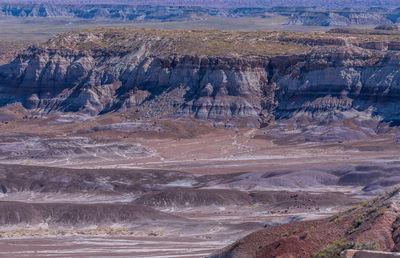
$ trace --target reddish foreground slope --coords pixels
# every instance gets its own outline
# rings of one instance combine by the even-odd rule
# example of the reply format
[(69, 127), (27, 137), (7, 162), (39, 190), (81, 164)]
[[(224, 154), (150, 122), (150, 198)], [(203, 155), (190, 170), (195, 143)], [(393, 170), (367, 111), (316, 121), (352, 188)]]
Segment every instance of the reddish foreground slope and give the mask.
[(340, 252), (346, 249), (363, 249), (389, 251), (400, 251), (400, 190), (397, 189), (382, 196), (377, 197), (360, 205), (326, 219), (311, 221), (290, 223), (271, 227), (251, 234), (211, 256), (212, 258), (233, 257), (339, 257)]

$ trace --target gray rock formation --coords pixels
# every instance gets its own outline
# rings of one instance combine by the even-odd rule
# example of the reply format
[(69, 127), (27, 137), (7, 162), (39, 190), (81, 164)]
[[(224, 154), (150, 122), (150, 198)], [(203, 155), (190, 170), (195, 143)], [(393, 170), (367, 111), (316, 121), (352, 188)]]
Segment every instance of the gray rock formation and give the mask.
[(395, 31), (399, 30), (399, 27), (397, 25), (393, 24), (388, 24), (390, 25), (379, 25), (374, 28), (376, 30), (382, 30)]
[(362, 12), (334, 11), (318, 12), (310, 11), (305, 13), (296, 12), (292, 14), (289, 20), (288, 24), (296, 25), (315, 26), (337, 26), (360, 25), (375, 25), (379, 24), (388, 25), (393, 25), (393, 23), (388, 16), (388, 13)]
[[(20, 101), (25, 107), (43, 112), (78, 112), (95, 115), (113, 111), (132, 111), (147, 117), (191, 117), (216, 121), (235, 121), (248, 126), (266, 125), (274, 119), (305, 118), (311, 121), (326, 122), (346, 119), (363, 113), (381, 120), (396, 123), (400, 122), (399, 109), (399, 62), (398, 45), (395, 41), (369, 42), (354, 42), (350, 45), (343, 40), (308, 41), (303, 39), (302, 44), (333, 45), (322, 47), (314, 47), (308, 53), (288, 56), (246, 56), (238, 55), (214, 56), (175, 54), (166, 50), (171, 43), (163, 37), (137, 35), (124, 39), (130, 44), (128, 48), (122, 45), (111, 48), (99, 49), (98, 44), (105, 44), (114, 37), (119, 36), (112, 33), (99, 35), (92, 31), (65, 34), (39, 47), (31, 47), (10, 63), (0, 67), (0, 104), (4, 105)], [(85, 42), (78, 46), (76, 42)]]
[(398, 7), (398, 3), (397, 0), (382, 0), (378, 1), (372, 0), (360, 0), (356, 1), (350, 0), (324, 0), (326, 1), (312, 0), (250, 0), (245, 1), (239, 0), (86, 0), (82, 1), (74, 0), (34, 0), (36, 1), (28, 0), (0, 0), (0, 2), (13, 3), (44, 3), (63, 4), (67, 3), (76, 4), (86, 3), (91, 4), (117, 4), (154, 5), (177, 6), (196, 6), (231, 7), (242, 7), (246, 8), (251, 7), (287, 6), (304, 6), (321, 8), (352, 8), (363, 9), (369, 6), (380, 7)]
[[(209, 17), (265, 17), (271, 14), (278, 14), (289, 18), (288, 24), (311, 26), (336, 26), (359, 25), (392, 25), (397, 22), (400, 16), (399, 9), (371, 8), (366, 10), (359, 4), (354, 5), (355, 9), (344, 8), (347, 4), (335, 4), (317, 1), (310, 5), (305, 4), (304, 1), (295, 1), (291, 3), (282, 0), (281, 6), (286, 7), (279, 7), (277, 1), (261, 4), (247, 1), (243, 6), (243, 2), (235, 3), (231, 1), (213, 2), (205, 5), (203, 0), (197, 3), (192, 0), (188, 3), (171, 1), (170, 5), (162, 1), (115, 1), (93, 2), (87, 1), (83, 3), (76, 1), (50, 1), (38, 1), (34, 3), (26, 1), (5, 2), (0, 1), (0, 17), (37, 18), (51, 18), (95, 20), (111, 20), (135, 22), (152, 21), (174, 21), (197, 20)], [(393, 7), (392, 3), (382, 3), (382, 6)], [(353, 5), (352, 1), (348, 1), (348, 5)], [(369, 6), (365, 2), (363, 6)], [(307, 7), (295, 7), (297, 6), (309, 6)], [(374, 2), (373, 6), (378, 5)]]
[(264, 57), (246, 58), (227, 58), (175, 55), (161, 57), (152, 55), (158, 41), (138, 43), (138, 49), (128, 53), (95, 53), (91, 51), (78, 51), (71, 49), (58, 50), (50, 48), (38, 48), (32, 47), (9, 64), (1, 66), (1, 101), (3, 105), (15, 101), (21, 101), (27, 108), (38, 109), (44, 112), (61, 111), (80, 112), (95, 115), (114, 110), (124, 110), (134, 108), (148, 116), (192, 116), (196, 118), (222, 120), (234, 118), (249, 118), (257, 120), (261, 107), (260, 98), (261, 94), (259, 82), (267, 80), (267, 61)]
[(149, 5), (145, 3), (140, 3), (143, 5), (132, 5), (131, 3), (123, 4), (119, 3), (111, 4), (100, 4), (96, 3), (90, 4), (82, 4), (78, 3), (68, 4), (63, 3), (55, 4), (47, 3), (37, 4), (27, 3), (23, 4), (19, 3), (0, 3), (0, 17), (17, 17), (22, 18), (26, 17), (37, 18), (53, 18), (58, 17), (65, 18), (94, 19), (104, 19), (130, 21), (176, 21), (201, 19), (207, 16), (232, 17), (238, 17), (259, 16), (264, 15), (267, 10), (266, 8), (219, 8), (213, 7), (185, 6)]

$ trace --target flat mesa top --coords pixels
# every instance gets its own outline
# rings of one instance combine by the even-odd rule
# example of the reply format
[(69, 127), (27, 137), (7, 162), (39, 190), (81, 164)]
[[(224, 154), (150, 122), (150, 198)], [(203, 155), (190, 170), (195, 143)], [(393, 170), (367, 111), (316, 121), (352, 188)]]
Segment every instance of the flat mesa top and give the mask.
[(399, 41), (400, 35), (399, 31), (387, 32), (372, 30), (337, 30), (332, 33), (312, 33), (265, 31), (228, 31), (206, 30), (157, 30), (118, 28), (100, 28), (62, 33), (45, 43), (41, 47), (52, 49), (61, 49), (61, 48), (90, 51), (105, 54), (119, 54), (137, 50), (143, 47), (151, 50), (154, 55), (168, 55), (173, 54), (219, 56), (271, 56), (303, 54), (315, 48), (338, 46), (360, 46), (366, 43), (384, 42), (390, 43)]

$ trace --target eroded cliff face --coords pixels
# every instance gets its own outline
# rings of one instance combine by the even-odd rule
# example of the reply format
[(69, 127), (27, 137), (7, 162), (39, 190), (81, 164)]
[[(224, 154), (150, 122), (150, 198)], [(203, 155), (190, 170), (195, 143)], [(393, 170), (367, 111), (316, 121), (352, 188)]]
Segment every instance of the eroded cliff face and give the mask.
[(139, 112), (144, 112), (144, 116), (191, 116), (196, 118), (217, 120), (246, 119), (257, 121), (262, 108), (260, 100), (262, 96), (260, 88), (260, 83), (267, 83), (268, 75), (266, 69), (269, 60), (261, 57), (245, 58), (224, 58), (174, 55), (162, 57), (153, 56), (140, 50), (123, 55), (103, 56), (96, 57), (86, 52), (65, 50), (57, 51), (32, 48), (9, 64), (1, 67), (1, 101), (3, 105), (15, 101), (21, 101), (27, 108), (50, 112), (56, 111), (79, 112), (95, 115), (117, 110), (135, 109)]
[[(306, 54), (275, 56), (250, 56), (230, 55), (222, 57), (216, 56), (173, 54), (160, 54), (159, 47), (170, 43), (159, 39), (155, 40), (132, 39), (133, 47), (126, 49), (116, 49), (104, 51), (94, 49), (76, 48), (73, 44), (74, 38), (63, 41), (63, 48), (58, 48), (54, 40), (41, 47), (31, 47), (10, 63), (0, 67), (0, 101), (2, 106), (15, 102), (21, 102), (25, 107), (43, 112), (80, 112), (92, 115), (96, 115), (114, 111), (130, 111), (142, 116), (162, 118), (173, 117), (191, 117), (216, 121), (235, 122), (250, 126), (268, 125), (273, 119), (305, 118), (311, 121), (326, 122), (358, 116), (362, 113), (377, 117), (383, 121), (395, 122), (399, 121), (399, 72), (400, 56), (396, 51), (368, 49), (352, 45), (331, 45), (327, 47), (315, 47)], [(86, 43), (97, 42), (96, 36), (85, 35)]]
[(327, 52), (313, 51), (305, 56), (300, 58), (293, 64), (280, 70), (276, 76), (276, 81), (280, 88), (278, 100), (279, 105), (275, 113), (279, 118), (299, 117), (328, 122), (334, 120), (350, 118), (356, 116), (360, 116), (359, 112), (377, 117), (383, 121), (397, 123), (399, 120), (400, 94), (399, 88), (400, 76), (399, 72), (400, 54), (394, 51), (384, 52), (371, 51), (355, 47), (332, 48)]

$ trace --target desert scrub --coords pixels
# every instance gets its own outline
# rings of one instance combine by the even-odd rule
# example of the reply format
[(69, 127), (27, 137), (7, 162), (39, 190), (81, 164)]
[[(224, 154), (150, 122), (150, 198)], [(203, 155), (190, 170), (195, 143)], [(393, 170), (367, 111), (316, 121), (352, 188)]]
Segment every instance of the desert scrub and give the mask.
[[(366, 221), (370, 221), (372, 222), (374, 221), (385, 213), (386, 209), (386, 207), (390, 207), (390, 204), (381, 200), (386, 198), (385, 196), (377, 199), (375, 197), (373, 200), (365, 202), (362, 205), (362, 212), (353, 220), (352, 227), (347, 232), (348, 235), (352, 234), (358, 230)], [(380, 200), (382, 201), (378, 202)]]
[(335, 214), (330, 218), (329, 222), (332, 223), (338, 221), (339, 221), (344, 218), (348, 215), (352, 214), (361, 209), (362, 207), (362, 205), (355, 205), (345, 211), (341, 212), (339, 212)]
[(378, 243), (374, 241), (372, 242), (365, 242), (355, 243), (354, 247), (352, 247), (353, 249), (360, 250), (369, 250), (376, 251), (380, 250), (380, 247)]
[(353, 222), (353, 227), (346, 233), (350, 234), (354, 233), (364, 222), (368, 220), (373, 221), (383, 215), (385, 214), (386, 208), (390, 208), (391, 204), (388, 200), (400, 192), (400, 187), (396, 187), (392, 190), (387, 190), (386, 193), (380, 196), (377, 196), (370, 200), (365, 201), (359, 205), (351, 207), (351, 208), (341, 213), (338, 213), (331, 217), (330, 222), (334, 222), (343, 218), (349, 215), (354, 215), (358, 214)]
[(400, 192), (400, 187), (396, 187), (392, 190), (387, 190), (385, 196), (385, 197), (389, 198), (392, 197)]
[(358, 230), (366, 221), (375, 221), (378, 217), (382, 216), (385, 212), (385, 207), (379, 206), (377, 207), (371, 207), (367, 208), (364, 212), (355, 218), (352, 225), (353, 226), (352, 228), (348, 230), (347, 234), (352, 234)]
[(348, 241), (344, 238), (340, 239), (338, 239), (333, 241), (332, 243), (321, 250), (317, 253), (312, 256), (314, 258), (327, 258), (327, 257), (331, 258), (340, 257), (340, 253), (346, 249), (350, 249), (354, 247), (354, 243), (350, 241)]
[(358, 46), (362, 43), (371, 43), (381, 42), (389, 44), (400, 40), (400, 35), (391, 36), (352, 34), (283, 32), (263, 31), (228, 31), (206, 30), (165, 30), (123, 29), (98, 28), (72, 32), (65, 32), (43, 45), (44, 48), (63, 48), (86, 51), (108, 55), (116, 55), (139, 50), (145, 47), (148, 52), (156, 56), (164, 55), (196, 55), (219, 56), (277, 56), (306, 54), (313, 49), (320, 48), (327, 49), (331, 47), (336, 48), (350, 43)]
[(362, 225), (364, 223), (366, 219), (366, 217), (361, 215), (362, 216), (358, 216), (355, 220), (354, 218), (353, 224), (355, 230), (356, 229)]
[(287, 238), (295, 235), (297, 232), (293, 231), (295, 232), (287, 232), (282, 234), (283, 239), (284, 238)]
[(384, 214), (386, 209), (382, 207), (383, 208), (378, 209), (377, 214), (378, 217), (383, 215)]
[[(251, 55), (266, 56), (286, 55), (295, 54), (304, 54), (313, 48), (310, 45), (298, 40), (298, 38), (304, 38), (301, 33), (282, 33), (267, 31), (255, 31), (251, 32), (237, 31), (193, 30), (154, 30), (132, 29), (105, 29), (99, 28), (72, 32), (68, 32), (62, 33), (57, 37), (47, 42), (41, 47), (57, 48), (62, 47), (77, 50), (82, 50), (114, 54), (137, 50), (145, 46), (154, 55), (194, 55), (225, 56), (229, 55), (238, 56), (247, 56)], [(306, 37), (313, 35), (312, 38), (317, 36), (311, 34)]]

